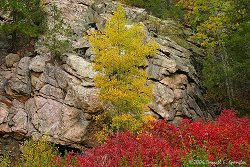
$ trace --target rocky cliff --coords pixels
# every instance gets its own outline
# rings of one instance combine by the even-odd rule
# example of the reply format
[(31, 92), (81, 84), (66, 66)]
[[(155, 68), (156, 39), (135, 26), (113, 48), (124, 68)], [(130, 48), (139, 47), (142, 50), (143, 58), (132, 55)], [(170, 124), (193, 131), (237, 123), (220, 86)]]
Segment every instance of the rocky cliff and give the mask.
[[(100, 2), (91, 0), (57, 0), (53, 1), (47, 0), (44, 5), (46, 10), (50, 12), (54, 3), (62, 13), (61, 18), (73, 32), (69, 38), (72, 44), (71, 53), (62, 53), (60, 61), (52, 59), (50, 50), (43, 45), (46, 36), (40, 38), (36, 45), (34, 54), (29, 52), (23, 55), (15, 54), (5, 54), (4, 49), (5, 45), (2, 45), (1, 51), (0, 82), (0, 134), (13, 134), (16, 139), (20, 139), (26, 136), (39, 137), (45, 134), (55, 143), (80, 148), (91, 146), (91, 142), (90, 137), (93, 132), (92, 125), (93, 116), (102, 112), (101, 102), (98, 98), (98, 91), (94, 86), (93, 78), (96, 73), (92, 69), (91, 64), (95, 56), (88, 41), (83, 36), (83, 34), (87, 35), (94, 29), (102, 30), (105, 25), (106, 20), (109, 18), (116, 7), (116, 3), (111, 1)], [(160, 48), (155, 56), (149, 60), (147, 70), (150, 76), (150, 81), (155, 85), (154, 92), (155, 96), (153, 104), (149, 106), (153, 114), (160, 118), (170, 121), (176, 122), (183, 118), (210, 118), (210, 114), (206, 111), (201, 89), (199, 74), (202, 56), (202, 50), (183, 37), (189, 35), (189, 31), (181, 28), (171, 20), (161, 20), (150, 15), (143, 9), (131, 7), (126, 7), (125, 9), (128, 19), (132, 22), (142, 22), (146, 27), (149, 37), (154, 38), (160, 44)], [(49, 23), (53, 15), (49, 15)]]

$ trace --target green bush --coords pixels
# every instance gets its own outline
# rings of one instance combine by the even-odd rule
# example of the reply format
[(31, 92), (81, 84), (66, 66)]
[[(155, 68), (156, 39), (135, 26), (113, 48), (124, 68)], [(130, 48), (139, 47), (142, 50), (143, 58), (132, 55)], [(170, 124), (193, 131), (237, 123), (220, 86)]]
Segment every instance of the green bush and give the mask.
[(4, 19), (9, 20), (0, 25), (0, 33), (7, 35), (11, 35), (11, 40), (10, 44), (11, 46), (10, 51), (15, 52), (19, 49), (18, 46), (20, 43), (24, 41), (24, 38), (29, 40), (32, 38), (37, 38), (40, 33), (42, 33), (43, 29), (42, 24), (45, 14), (42, 8), (40, 0), (31, 0), (33, 1), (27, 0), (18, 1), (16, 0), (1, 0), (0, 5), (1, 14), (2, 14)]
[(9, 154), (3, 154), (5, 155), (0, 155), (0, 166), (3, 167), (9, 167), (11, 163), (11, 160)]
[[(65, 22), (62, 17), (62, 13), (55, 4), (52, 4), (49, 14), (50, 12), (51, 14), (51, 20), (48, 20), (49, 18), (49, 16), (45, 22), (47, 22), (46, 29), (47, 29), (45, 33), (44, 34), (44, 40), (42, 44), (43, 45), (45, 45), (52, 53), (52, 54), (58, 58), (64, 53), (73, 52), (71, 39), (73, 35), (73, 32), (71, 28)], [(48, 22), (50, 22), (51, 21), (53, 23), (51, 27), (49, 26)]]
[(19, 163), (19, 167), (48, 167), (53, 166), (52, 160), (57, 156), (59, 155), (59, 151), (52, 145), (48, 142), (46, 138), (42, 138), (38, 140), (37, 140), (32, 139), (25, 141), (23, 145), (21, 145), (21, 152), (22, 152)]

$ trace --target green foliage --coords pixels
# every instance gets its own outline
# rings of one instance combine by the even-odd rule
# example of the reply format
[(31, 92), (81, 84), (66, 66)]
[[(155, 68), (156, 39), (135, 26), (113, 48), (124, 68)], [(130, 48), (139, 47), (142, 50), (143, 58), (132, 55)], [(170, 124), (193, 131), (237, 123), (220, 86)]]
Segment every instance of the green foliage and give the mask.
[[(201, 41), (201, 46), (214, 47), (220, 45), (230, 34), (234, 30), (238, 28), (237, 20), (241, 18), (245, 13), (244, 11), (239, 11), (237, 14), (235, 11), (237, 5), (234, 0), (213, 0), (209, 1), (199, 0), (180, 0), (178, 4), (183, 7), (187, 9), (186, 12), (185, 17), (189, 23), (195, 30), (194, 38)], [(234, 15), (234, 17), (231, 16)]]
[(44, 18), (44, 13), (40, 4), (40, 0), (1, 0), (0, 4), (0, 8), (2, 12), (2, 14), (10, 17), (11, 21), (7, 21), (2, 25), (0, 25), (0, 32), (12, 36), (11, 50), (15, 52), (17, 49), (18, 40), (17, 39), (18, 37), (27, 38), (36, 38), (41, 33), (43, 28), (41, 25)]
[(242, 112), (242, 114), (250, 113), (250, 105), (249, 107), (250, 101), (249, 97), (250, 89), (249, 87), (250, 83), (250, 47), (250, 21), (244, 21), (246, 22), (242, 23), (238, 31), (235, 32), (226, 42), (226, 47), (230, 58), (232, 63), (231, 64), (231, 69), (230, 74), (233, 80), (235, 92), (235, 99), (234, 103), (238, 110)]
[(224, 84), (223, 85), (225, 79), (223, 73), (223, 68), (221, 62), (218, 57), (216, 59), (214, 56), (210, 55), (208, 55), (203, 63), (203, 69), (202, 74), (203, 72), (203, 78), (202, 78), (204, 82), (203, 83), (205, 87), (209, 90), (209, 99), (215, 102), (221, 97), (222, 98), (226, 98), (226, 94), (221, 94), (221, 92), (226, 92)]
[[(50, 19), (48, 16), (47, 21), (47, 31), (45, 32), (43, 44), (48, 47), (53, 54), (58, 58), (64, 53), (68, 52), (72, 52), (72, 44), (70, 40), (70, 39), (73, 35), (72, 30), (67, 25), (62, 18), (62, 12), (57, 8), (55, 4), (54, 3), (51, 7), (50, 12), (52, 15)], [(50, 25), (49, 23), (50, 21)]]
[[(249, 62), (249, 55), (247, 50), (249, 50), (249, 38), (247, 26), (250, 17), (249, 6), (250, 0), (213, 0), (209, 1), (199, 0), (180, 0), (178, 4), (182, 6), (186, 9), (185, 18), (192, 27), (194, 31), (193, 39), (197, 40), (199, 43), (207, 49), (208, 56), (204, 64), (203, 75), (203, 81), (209, 92), (207, 95), (215, 101), (223, 103), (232, 107), (237, 100), (237, 93), (239, 89), (237, 82), (243, 77), (245, 84), (241, 84), (241, 86), (245, 85), (249, 85), (249, 77), (243, 71), (248, 70)], [(241, 97), (245, 98), (243, 91)]]
[(193, 136), (190, 136), (190, 138), (191, 144), (190, 142), (191, 149), (188, 154), (187, 154), (182, 157), (183, 165), (185, 167), (208, 167), (208, 155), (207, 155), (205, 147), (206, 147), (206, 143), (204, 140), (204, 144), (203, 147), (198, 146), (195, 141)]
[(10, 167), (11, 163), (11, 160), (9, 154), (3, 154), (5, 155), (0, 155), (0, 166), (3, 167)]
[(24, 143), (20, 148), (22, 152), (19, 164), (20, 167), (30, 167), (53, 166), (52, 162), (53, 158), (59, 155), (59, 153), (57, 149), (50, 144), (48, 142), (46, 138), (40, 138), (42, 139), (35, 140), (31, 139), (24, 142)]
[[(133, 165), (132, 166), (135, 167), (143, 167), (143, 165), (142, 158), (140, 154), (136, 155), (138, 154), (134, 154), (133, 158), (134, 157)], [(131, 167), (131, 166), (129, 163), (129, 157), (123, 156), (119, 162), (119, 167)], [(158, 167), (157, 164), (153, 167)]]
[(165, 19), (170, 17), (171, 18), (178, 19), (182, 19), (183, 13), (183, 11), (181, 7), (175, 5), (175, 2), (168, 0), (119, 0), (122, 2), (127, 4), (131, 6), (134, 6), (146, 9), (149, 13), (157, 17)]
[(248, 68), (250, 63), (250, 38), (250, 19), (249, 21), (242, 24), (241, 25), (238, 31), (237, 31), (226, 41), (226, 45), (228, 52), (230, 55), (230, 57), (234, 63), (233, 62), (234, 67), (233, 67), (236, 72), (234, 77), (236, 77), (242, 79), (250, 79), (250, 68)]
[(155, 41), (147, 39), (143, 25), (139, 24), (131, 26), (126, 26), (125, 13), (121, 6), (118, 6), (117, 11), (115, 11), (114, 15), (108, 22), (103, 33), (95, 31), (89, 38), (89, 40), (93, 47), (96, 54), (96, 59), (93, 68), (100, 73), (94, 79), (97, 88), (100, 88), (100, 97), (103, 101), (105, 105), (111, 105), (115, 114), (123, 113), (140, 114), (148, 109), (147, 105), (153, 99), (152, 89), (152, 85), (147, 85), (147, 72), (141, 68), (146, 66), (148, 56), (155, 54), (158, 47), (158, 45)]

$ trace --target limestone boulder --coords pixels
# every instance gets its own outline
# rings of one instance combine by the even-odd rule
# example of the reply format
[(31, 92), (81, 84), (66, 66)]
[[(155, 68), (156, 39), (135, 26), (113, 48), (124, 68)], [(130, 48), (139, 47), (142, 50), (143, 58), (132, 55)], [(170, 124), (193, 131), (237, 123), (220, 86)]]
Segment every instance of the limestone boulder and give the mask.
[(15, 138), (18, 139), (22, 138), (27, 134), (28, 130), (27, 128), (28, 124), (28, 118), (24, 108), (24, 104), (16, 100), (13, 100), (12, 103), (12, 107), (8, 109), (8, 113), (5, 112), (5, 113), (7, 117), (5, 117), (3, 122), (6, 122), (0, 125), (1, 132), (3, 130), (8, 133), (12, 132), (13, 133)]
[(63, 64), (63, 66), (64, 70), (73, 75), (79, 78), (84, 81), (91, 82), (93, 78), (96, 74), (96, 73), (93, 69), (90, 63), (85, 60), (81, 57), (74, 54), (65, 54), (63, 58), (63, 62), (66, 64)]
[(161, 80), (166, 76), (170, 75), (171, 73), (175, 73), (177, 70), (177, 65), (175, 61), (170, 59), (171, 58), (167, 58), (161, 53), (156, 54), (153, 58), (149, 60), (149, 66), (148, 71), (150, 78), (157, 80)]
[(160, 81), (160, 83), (161, 83), (172, 89), (185, 89), (188, 83), (187, 76), (183, 74), (178, 74), (176, 75), (170, 76), (165, 78)]
[(174, 93), (171, 89), (159, 83), (158, 82), (155, 86), (155, 89), (154, 90), (156, 99), (155, 102), (157, 103), (161, 103), (163, 106), (169, 104), (173, 102), (175, 98)]
[(175, 99), (174, 92), (169, 88), (160, 83), (156, 83), (155, 85), (154, 92), (154, 103), (150, 106), (152, 110), (156, 113), (161, 117), (167, 120), (172, 120), (175, 116), (176, 111), (174, 109), (173, 111), (172, 103), (173, 103)]
[(45, 67), (46, 61), (47, 61), (51, 58), (45, 56), (41, 56), (39, 55), (31, 59), (29, 66), (29, 70), (36, 72), (43, 72)]
[(30, 61), (30, 57), (23, 57), (19, 62), (17, 67), (16, 68), (15, 72), (12, 77), (9, 81), (9, 88), (14, 91), (9, 92), (11, 96), (12, 95), (16, 93), (24, 94), (26, 95), (30, 95), (32, 90), (31, 83), (29, 67)]
[(80, 109), (59, 102), (54, 100), (41, 97), (35, 97), (28, 100), (25, 105), (26, 111), (30, 120), (29, 129), (29, 136), (37, 137), (43, 134), (50, 136), (50, 140), (55, 142), (55, 141), (61, 144), (74, 144), (83, 142), (86, 138), (87, 129), (89, 122), (85, 117), (84, 112)]
[(69, 105), (83, 110), (84, 112), (89, 113), (94, 113), (99, 112), (102, 108), (101, 101), (98, 96), (98, 90), (95, 88), (87, 88), (80, 85), (74, 85), (70, 87), (67, 93), (65, 98), (64, 103)]
[(19, 109), (12, 119), (14, 126), (11, 127), (11, 131), (15, 133), (17, 135), (19, 135), (24, 136), (28, 131), (28, 119), (27, 114), (24, 109)]
[(5, 104), (1, 102), (0, 103), (0, 124), (2, 124), (6, 122), (7, 122), (8, 112), (9, 114), (8, 110), (8, 106)]
[(2, 76), (0, 74), (0, 90), (1, 94), (3, 94), (4, 88), (4, 84), (6, 81), (6, 79)]
[(19, 55), (17, 54), (9, 53), (11, 54), (8, 54), (5, 58), (5, 62), (7, 67), (12, 67), (14, 63), (15, 64), (16, 63), (21, 59)]
[[(45, 134), (57, 137), (60, 133), (60, 129), (61, 115), (61, 111), (62, 105), (61, 103), (51, 99), (46, 99), (42, 97), (38, 97), (34, 98), (34, 104), (32, 108), (33, 109), (37, 109), (34, 111), (28, 111), (31, 123), (37, 131), (43, 134)], [(28, 108), (31, 109), (31, 108), (32, 107)], [(26, 106), (28, 105), (27, 103)]]
[(89, 121), (87, 121), (82, 111), (76, 108), (65, 105), (64, 105), (62, 109), (62, 128), (63, 138), (65, 138), (65, 140), (68, 140), (76, 142), (81, 142), (85, 140), (86, 138), (87, 128), (89, 124)]
[(54, 87), (48, 84), (45, 85), (41, 88), (40, 93), (47, 97), (50, 97), (58, 100), (60, 99), (64, 99), (65, 94), (64, 93), (62, 89)]
[[(50, 63), (49, 63), (45, 65), (43, 73), (36, 73), (32, 72), (31, 74), (31, 78), (32, 86), (38, 91), (43, 88), (42, 93), (46, 94), (45, 91), (45, 90), (49, 90), (44, 88), (52, 87), (56, 88), (65, 89), (68, 85), (69, 79), (67, 76), (66, 72), (61, 69), (61, 67), (51, 65)], [(51, 86), (48, 86), (49, 85)]]

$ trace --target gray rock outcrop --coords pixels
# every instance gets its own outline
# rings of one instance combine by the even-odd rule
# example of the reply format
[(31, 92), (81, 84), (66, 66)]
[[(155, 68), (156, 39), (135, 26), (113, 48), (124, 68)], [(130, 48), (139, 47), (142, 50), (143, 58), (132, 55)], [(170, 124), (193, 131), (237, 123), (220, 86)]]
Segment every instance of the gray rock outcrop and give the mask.
[[(93, 28), (103, 30), (106, 21), (111, 15), (112, 11), (116, 8), (116, 3), (110, 1), (99, 3), (95, 3), (91, 0), (85, 1), (78, 1), (56, 0), (56, 4), (59, 9), (64, 11), (62, 17), (66, 23), (70, 26), (75, 35), (71, 40), (75, 53), (66, 53), (61, 56), (61, 61), (53, 60), (49, 51), (46, 47), (42, 45), (42, 39), (36, 47), (36, 55), (20, 57), (13, 54), (8, 55), (4, 64), (0, 66), (0, 133), (14, 133), (16, 138), (19, 139), (25, 136), (39, 137), (43, 135), (48, 135), (50, 140), (58, 144), (67, 145), (80, 148), (88, 145), (88, 138), (91, 131), (90, 126), (94, 115), (102, 112), (102, 105), (98, 95), (98, 90), (94, 86), (93, 78), (97, 73), (91, 68), (91, 63), (95, 56), (90, 44), (81, 36), (84, 34), (90, 33)], [(125, 10), (129, 20), (136, 22), (141, 22), (146, 26), (149, 35), (154, 35), (156, 40), (161, 46), (156, 55), (150, 59), (147, 68), (150, 78), (149, 80), (155, 85), (154, 92), (155, 96), (153, 104), (149, 106), (152, 112), (159, 117), (172, 122), (176, 122), (184, 118), (209, 118), (210, 114), (205, 109), (205, 104), (202, 95), (201, 87), (197, 67), (193, 64), (197, 57), (202, 57), (202, 50), (186, 40), (177, 37), (183, 35), (184, 31), (178, 31), (178, 28), (172, 20), (161, 20), (152, 16), (148, 15), (144, 9), (126, 7)], [(48, 9), (52, 5), (52, 1), (48, 0), (44, 3)]]

